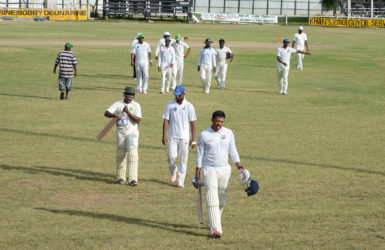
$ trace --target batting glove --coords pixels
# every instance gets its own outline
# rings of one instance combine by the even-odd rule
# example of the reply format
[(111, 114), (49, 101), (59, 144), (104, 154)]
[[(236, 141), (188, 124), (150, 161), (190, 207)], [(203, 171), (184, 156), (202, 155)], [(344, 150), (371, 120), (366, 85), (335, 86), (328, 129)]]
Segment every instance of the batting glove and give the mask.
[(201, 185), (200, 176), (201, 175), (196, 175), (196, 176), (192, 178), (192, 183), (195, 188), (198, 189), (199, 185)]
[(239, 174), (242, 186), (243, 185), (248, 185), (250, 177), (250, 175), (249, 171), (244, 169), (245, 168), (242, 167), (238, 168), (239, 172)]

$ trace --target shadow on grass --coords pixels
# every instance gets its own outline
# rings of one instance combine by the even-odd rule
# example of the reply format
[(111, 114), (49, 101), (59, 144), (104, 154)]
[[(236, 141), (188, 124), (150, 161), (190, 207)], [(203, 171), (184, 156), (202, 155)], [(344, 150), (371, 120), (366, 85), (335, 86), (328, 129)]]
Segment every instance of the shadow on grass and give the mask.
[(244, 156), (241, 158), (244, 158), (261, 161), (271, 162), (288, 164), (295, 165), (301, 165), (313, 167), (324, 168), (334, 169), (362, 173), (369, 174), (373, 174), (385, 176), (384, 172), (369, 170), (356, 168), (344, 167), (336, 165), (328, 164), (323, 164), (306, 162), (290, 160), (282, 159), (274, 159), (258, 157), (252, 157)]
[(177, 186), (173, 183), (172, 183), (165, 181), (159, 180), (155, 178), (151, 178), (147, 179), (141, 179), (141, 181), (146, 182), (156, 183), (161, 184), (167, 186), (175, 187)]
[(117, 79), (124, 79), (131, 78), (132, 80), (132, 76), (126, 75), (109, 74), (81, 74), (78, 76), (84, 77), (101, 78), (105, 78), (112, 79), (110, 78)]
[(59, 100), (59, 97), (55, 98), (51, 97), (37, 96), (28, 95), (12, 94), (8, 94), (0, 93), (0, 96), (18, 97), (29, 98), (41, 99), (48, 100), (55, 100), (55, 99)]
[(48, 174), (58, 176), (63, 176), (70, 177), (82, 180), (86, 180), (93, 181), (110, 184), (114, 184), (114, 176), (102, 173), (84, 170), (72, 169), (57, 168), (53, 167), (37, 166), (26, 167), (20, 166), (13, 166), (1, 164), (0, 169), (8, 171), (20, 171), (29, 174)]
[(111, 214), (90, 212), (86, 211), (72, 210), (63, 210), (43, 208), (35, 208), (35, 209), (49, 212), (57, 214), (66, 214), (71, 216), (75, 216), (88, 217), (96, 219), (104, 219), (109, 220), (115, 222), (122, 222), (128, 224), (133, 224), (146, 227), (162, 229), (163, 230), (178, 233), (183, 233), (189, 235), (198, 236), (202, 236), (207, 237), (207, 234), (203, 234), (197, 233), (188, 229), (188, 228), (192, 229), (196, 228), (197, 229), (202, 228), (200, 227), (183, 224), (178, 224), (165, 222), (161, 222), (136, 218), (122, 216)]

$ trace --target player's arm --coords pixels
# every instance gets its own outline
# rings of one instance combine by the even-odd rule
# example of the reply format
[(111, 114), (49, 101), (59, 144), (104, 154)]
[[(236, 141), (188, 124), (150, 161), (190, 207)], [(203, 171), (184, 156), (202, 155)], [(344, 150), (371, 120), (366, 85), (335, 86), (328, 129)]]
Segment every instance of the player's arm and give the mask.
[(281, 56), (277, 56), (277, 61), (284, 65), (285, 66), (287, 66), (287, 64), (282, 61), (280, 57)]
[(168, 144), (167, 133), (169, 124), (169, 120), (168, 119), (164, 119), (163, 126), (163, 130), (162, 141), (163, 145), (167, 145)]
[(132, 120), (138, 124), (140, 123), (141, 119), (141, 117), (139, 117), (130, 112), (129, 111), (126, 105), (123, 110), (123, 112), (125, 112)]
[(133, 53), (135, 52), (131, 53), (131, 65), (134, 66), (135, 64), (134, 60), (135, 58), (135, 53)]
[(74, 71), (74, 77), (77, 77), (77, 65), (75, 64), (73, 65)]
[(306, 52), (299, 50), (297, 50), (296, 53), (304, 54), (312, 56), (311, 55), (311, 53), (310, 52)]
[(191, 134), (192, 134), (191, 138), (190, 145), (192, 148), (195, 148), (196, 142), (196, 121), (190, 121)]
[(155, 52), (155, 57), (157, 61), (158, 59), (159, 53), (161, 45), (161, 44), (160, 40), (159, 40), (156, 47)]
[(212, 53), (212, 59), (213, 71), (216, 72), (216, 59), (215, 56), (216, 58), (216, 53)]
[(186, 55), (184, 55), (184, 58), (187, 58), (191, 51), (191, 47), (188, 47)]
[(202, 133), (201, 133), (198, 139), (197, 152), (197, 159), (196, 166), (195, 179), (196, 183), (199, 183), (201, 170), (203, 164), (204, 146), (203, 137)]
[(306, 39), (305, 42), (306, 51), (309, 52), (308, 43)]
[(202, 59), (202, 51), (201, 49), (199, 59), (198, 66), (197, 70), (200, 71), (200, 67)]
[(152, 56), (151, 52), (148, 52), (148, 55), (149, 65), (152, 66)]
[(56, 72), (56, 68), (57, 70), (58, 63), (55, 63), (53, 71), (54, 75)]
[(234, 55), (230, 49), (229, 48), (230, 58), (230, 62), (232, 62), (234, 57)]
[(104, 116), (110, 118), (116, 118), (117, 120), (121, 120), (122, 117), (117, 115), (117, 114), (112, 113), (107, 110), (106, 112), (105, 110)]
[(292, 43), (292, 48), (295, 48), (295, 43), (296, 43), (294, 39)]

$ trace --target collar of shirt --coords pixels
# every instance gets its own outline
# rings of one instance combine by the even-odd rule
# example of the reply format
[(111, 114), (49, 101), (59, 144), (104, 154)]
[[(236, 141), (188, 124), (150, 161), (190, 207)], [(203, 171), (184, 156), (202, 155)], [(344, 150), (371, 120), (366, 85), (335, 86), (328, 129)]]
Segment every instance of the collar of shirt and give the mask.
[(215, 131), (212, 127), (212, 126), (211, 124), (209, 130), (210, 128), (210, 132), (215, 133), (221, 133), (223, 130), (223, 126), (219, 131)]

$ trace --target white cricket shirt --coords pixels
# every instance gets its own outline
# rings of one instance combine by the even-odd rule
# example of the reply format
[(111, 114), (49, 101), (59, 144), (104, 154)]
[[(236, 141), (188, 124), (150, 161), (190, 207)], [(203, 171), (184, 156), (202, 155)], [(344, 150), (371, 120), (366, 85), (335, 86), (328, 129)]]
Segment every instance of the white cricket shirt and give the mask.
[(221, 49), (220, 47), (216, 47), (215, 49), (216, 53), (216, 62), (219, 64), (223, 64), (227, 63), (226, 60), (226, 55), (227, 53), (231, 53), (232, 55), (232, 51), (227, 47), (225, 46)]
[[(297, 50), (292, 48), (288, 46), (286, 49), (282, 47), (279, 47), (277, 50), (277, 56), (278, 56), (282, 59), (280, 60), (288, 65), (286, 66), (290, 66), (290, 61), (291, 55), (292, 53), (296, 53)], [(277, 62), (277, 67), (282, 66), (284, 65), (278, 61)]]
[(128, 104), (125, 103), (123, 99), (112, 104), (107, 110), (108, 112), (113, 113), (119, 116), (122, 116), (122, 119), (116, 122), (116, 125), (118, 129), (132, 130), (137, 130), (137, 123), (130, 118), (125, 112), (123, 112), (124, 107), (127, 106), (129, 112), (136, 116), (142, 119), (141, 108), (140, 104), (134, 101)]
[(132, 50), (136, 43), (137, 44), (138, 43), (138, 39), (134, 39), (131, 44), (131, 52)]
[(175, 40), (171, 45), (174, 48), (175, 52), (175, 60), (178, 61), (184, 61), (184, 49), (188, 49), (189, 47), (189, 45), (188, 45), (182, 41), (181, 40), (178, 44)]
[(234, 163), (241, 162), (235, 145), (235, 141), (233, 133), (230, 129), (223, 127), (217, 132), (214, 131), (211, 126), (202, 132), (201, 133), (198, 140), (197, 157), (196, 167), (201, 168), (203, 167), (204, 170), (213, 170), (218, 171), (224, 170), (230, 168), (228, 161), (228, 157), (229, 153)]
[(211, 65), (214, 67), (216, 67), (216, 61), (215, 57), (216, 53), (214, 49), (211, 47), (208, 48), (204, 47), (203, 47), (200, 52), (200, 55), (198, 65), (199, 66), (202, 64), (206, 64)]
[(189, 135), (189, 130), (190, 122), (197, 120), (194, 107), (191, 103), (185, 99), (180, 105), (174, 100), (168, 103), (164, 111), (163, 118), (169, 121), (168, 133), (167, 138), (176, 139), (184, 139), (188, 140), (190, 136)]
[(143, 65), (148, 64), (148, 53), (151, 53), (151, 49), (149, 44), (147, 42), (143, 42), (143, 44), (140, 44), (138, 41), (133, 47), (131, 53), (135, 54), (135, 64), (138, 65)]
[(170, 66), (170, 64), (175, 64), (175, 51), (173, 47), (169, 46), (168, 48), (164, 46), (162, 48), (161, 46), (158, 62), (158, 67), (162, 68), (163, 69)]
[(304, 50), (305, 46), (305, 41), (307, 41), (307, 36), (306, 34), (302, 32), (301, 34), (297, 33), (294, 35), (293, 40), (294, 42), (295, 40), (295, 48), (298, 50)]

